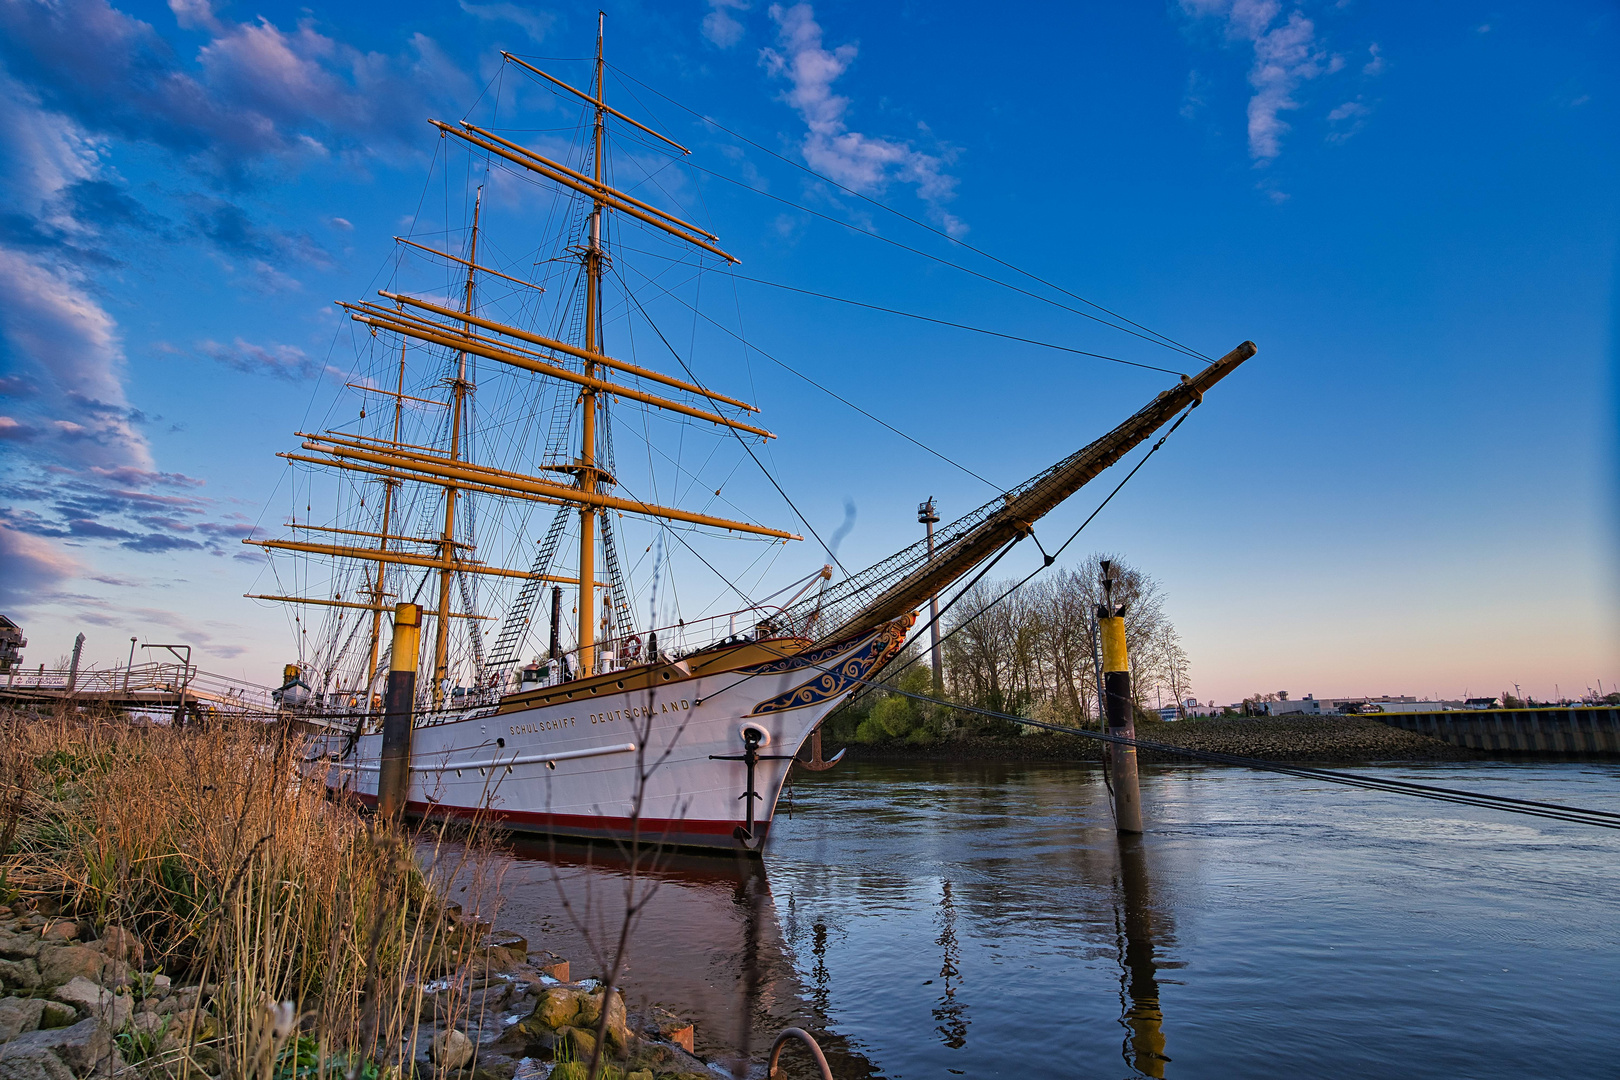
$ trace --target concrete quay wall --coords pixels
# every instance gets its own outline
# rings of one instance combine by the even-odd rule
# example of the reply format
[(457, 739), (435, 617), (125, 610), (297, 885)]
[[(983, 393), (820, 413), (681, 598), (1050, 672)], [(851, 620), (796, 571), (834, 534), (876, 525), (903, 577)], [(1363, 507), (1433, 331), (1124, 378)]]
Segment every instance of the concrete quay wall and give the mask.
[(1466, 748), (1490, 752), (1525, 754), (1620, 756), (1620, 708), (1560, 708), (1551, 708), (1371, 714), (1375, 720)]

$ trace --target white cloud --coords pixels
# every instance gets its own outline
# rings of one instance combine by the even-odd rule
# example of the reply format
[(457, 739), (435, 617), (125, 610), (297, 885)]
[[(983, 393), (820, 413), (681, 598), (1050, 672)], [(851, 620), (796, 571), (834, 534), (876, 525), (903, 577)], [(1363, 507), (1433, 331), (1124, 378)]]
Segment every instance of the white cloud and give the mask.
[(954, 197), (957, 179), (944, 171), (949, 155), (933, 155), (914, 149), (909, 142), (872, 136), (849, 129), (846, 116), (851, 100), (832, 92), (832, 86), (849, 68), (859, 52), (856, 44), (844, 44), (830, 51), (823, 45), (822, 28), (816, 22), (811, 4), (800, 3), (788, 8), (774, 4), (768, 11), (778, 28), (778, 48), (761, 49), (760, 59), (772, 76), (788, 79), (791, 89), (783, 96), (799, 113), (809, 128), (800, 147), (808, 165), (854, 191), (870, 194), (882, 191), (892, 180), (914, 185), (919, 198), (928, 203), (935, 217), (952, 236), (964, 234), (968, 227), (942, 207)]
[(1248, 78), (1253, 91), (1246, 110), (1249, 151), (1257, 165), (1267, 164), (1281, 154), (1283, 136), (1291, 129), (1282, 114), (1301, 108), (1295, 95), (1302, 84), (1342, 65), (1342, 59), (1331, 57), (1316, 39), (1315, 24), (1296, 9), (1283, 18), (1280, 0), (1181, 0), (1182, 11), (1195, 18), (1223, 19), (1227, 38), (1248, 43), (1254, 52)]
[(1281, 154), (1281, 138), (1290, 129), (1280, 114), (1300, 107), (1294, 95), (1301, 83), (1319, 76), (1324, 70), (1325, 54), (1315, 40), (1314, 24), (1295, 10), (1281, 25), (1270, 28), (1253, 38), (1255, 56), (1248, 80), (1255, 91), (1248, 105), (1248, 136), (1251, 156), (1258, 161), (1269, 161)]
[(1365, 123), (1365, 118), (1371, 113), (1372, 109), (1359, 100), (1345, 102), (1329, 112), (1327, 118), (1332, 128), (1327, 137), (1329, 142), (1342, 143), (1361, 130)]
[(1207, 102), (1204, 97), (1206, 81), (1196, 69), (1189, 72), (1180, 112), (1183, 119), (1194, 120), (1206, 108)]
[(0, 601), (13, 611), (34, 605), (44, 593), (59, 582), (79, 575), (84, 568), (66, 552), (44, 538), (17, 531), (0, 522), (0, 565), (5, 566), (5, 573), (0, 574)]
[(555, 16), (548, 12), (540, 12), (516, 3), (504, 2), (476, 4), (460, 0), (460, 7), (462, 11), (482, 21), (500, 21), (509, 22), (521, 28), (534, 43), (541, 43), (555, 22)]
[(169, 0), (168, 6), (182, 28), (218, 32), (221, 26), (213, 10), (212, 0)]
[(740, 40), (744, 31), (742, 23), (730, 14), (731, 10), (746, 11), (751, 6), (748, 0), (707, 0), (711, 11), (703, 18), (701, 26), (704, 37), (719, 48), (729, 48)]
[(231, 346), (208, 340), (198, 343), (198, 352), (218, 363), (243, 373), (268, 376), (288, 381), (310, 378), (321, 372), (323, 366), (313, 360), (299, 347), (285, 344), (255, 345), (238, 337)]
[(1370, 57), (1369, 61), (1362, 68), (1363, 75), (1376, 76), (1382, 73), (1386, 66), (1386, 61), (1381, 52), (1380, 46), (1376, 43), (1372, 43), (1368, 49)]
[(96, 299), (82, 270), (61, 254), (64, 247), (95, 237), (97, 224), (72, 211), (68, 197), (76, 186), (98, 181), (102, 172), (96, 141), (72, 121), (44, 110), (28, 89), (0, 75), (0, 136), (12, 152), (0, 156), (0, 191), (9, 207), (58, 244), (0, 244), (0, 331), (10, 362), (5, 366), (6, 388), (30, 430), (56, 432), (38, 446), (47, 457), (75, 465), (131, 465), (151, 469), (151, 455), (123, 390), (123, 347), (114, 321)]

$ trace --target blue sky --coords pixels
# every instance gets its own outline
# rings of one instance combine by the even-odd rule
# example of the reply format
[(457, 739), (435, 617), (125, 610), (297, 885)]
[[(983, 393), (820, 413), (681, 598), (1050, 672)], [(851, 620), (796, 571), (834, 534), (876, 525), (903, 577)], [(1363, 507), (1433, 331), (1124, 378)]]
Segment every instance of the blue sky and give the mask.
[[(607, 5), (609, 56), (622, 73), (849, 187), (1212, 356), (1253, 338), (1261, 353), (1215, 393), (1071, 549), (1115, 551), (1160, 579), (1193, 661), (1194, 692), (1225, 701), (1254, 690), (1335, 693), (1575, 692), (1620, 680), (1615, 344), (1620, 18), (1611, 3), (1386, 5), (1193, 0), (1165, 4), (1009, 6), (709, 2)], [(595, 8), (507, 3), (336, 5), (0, 1), (0, 189), (0, 380), (0, 605), (29, 631), (29, 661), (53, 663), (82, 629), (93, 661), (122, 662), (130, 637), (195, 643), (205, 667), (271, 682), (289, 649), (282, 616), (240, 597), (265, 585), (239, 539), (276, 523), (291, 433), (328, 409), (352, 355), (330, 300), (363, 297), (391, 258), (391, 237), (420, 204), (439, 148), (424, 118), (478, 115), (505, 49), (531, 56), (583, 58), (593, 41)], [(1012, 484), (1090, 439), (1153, 395), (1171, 377), (738, 282), (723, 289), (752, 342), (996, 484)], [(1174, 354), (693, 170), (667, 181), (742, 260), (739, 274), (1175, 369)], [(693, 335), (694, 355), (720, 386), (751, 393), (780, 439), (769, 460), (805, 517), (827, 537), (857, 508), (839, 559), (855, 570), (915, 538), (914, 504), (931, 493), (951, 518), (995, 491), (713, 334)], [(739, 143), (615, 75), (609, 91), (693, 149), (693, 164), (888, 238), (1005, 278), (1005, 270)], [(564, 120), (558, 98), (512, 80), (501, 107), (537, 127)], [(734, 500), (755, 519), (793, 526), (793, 515), (760, 478), (739, 477)], [(1088, 513), (1104, 488), (1055, 512), (1041, 534), (1061, 538)], [(810, 546), (784, 554), (772, 580), (795, 578), (822, 561)], [(546, 65), (583, 82), (584, 66), (565, 58)]]

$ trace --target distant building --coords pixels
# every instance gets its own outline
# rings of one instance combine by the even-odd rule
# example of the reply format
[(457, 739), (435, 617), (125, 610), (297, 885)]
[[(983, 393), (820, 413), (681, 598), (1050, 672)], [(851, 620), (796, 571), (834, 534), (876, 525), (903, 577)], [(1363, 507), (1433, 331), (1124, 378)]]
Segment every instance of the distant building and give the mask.
[(27, 646), (27, 642), (23, 635), (21, 627), (9, 618), (0, 615), (0, 673), (10, 673), (18, 668), (22, 659), (21, 650)]
[(1407, 696), (1397, 697), (1371, 698), (1366, 700), (1362, 711), (1392, 713), (1423, 713), (1461, 710), (1467, 707), (1463, 701), (1420, 700)]
[(1321, 715), (1323, 711), (1321, 707), (1322, 703), (1309, 694), (1301, 699), (1257, 703), (1264, 715), (1274, 716), (1296, 714)]

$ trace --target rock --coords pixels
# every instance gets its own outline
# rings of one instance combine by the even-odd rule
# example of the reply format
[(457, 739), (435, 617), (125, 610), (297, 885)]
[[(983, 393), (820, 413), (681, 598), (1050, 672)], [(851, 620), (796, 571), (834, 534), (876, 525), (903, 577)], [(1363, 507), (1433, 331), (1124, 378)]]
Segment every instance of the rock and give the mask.
[(147, 997), (165, 998), (171, 991), (172, 983), (168, 975), (160, 973), (151, 976), (148, 985)]
[(631, 1058), (629, 1067), (656, 1072), (673, 1061), (677, 1055), (668, 1047), (657, 1043), (647, 1043), (639, 1047)]
[(496, 1011), (511, 995), (514, 986), (509, 983), (498, 983), (468, 994), (465, 1001), (465, 1010), (471, 1015), (482, 1015)]
[(570, 1024), (580, 1012), (581, 1000), (586, 996), (577, 991), (562, 987), (550, 987), (541, 993), (529, 1019), (545, 1027), (556, 1029)]
[(170, 1032), (185, 1040), (188, 1033), (188, 1027), (194, 1025), (194, 1030), (189, 1034), (194, 1042), (205, 1042), (220, 1034), (221, 1028), (218, 1020), (203, 1008), (171, 1013)]
[(54, 942), (58, 943), (75, 941), (79, 936), (79, 928), (76, 922), (68, 920), (60, 920), (49, 924), (41, 930), (41, 939), (46, 942)]
[(97, 944), (104, 954), (111, 959), (125, 961), (133, 965), (140, 965), (144, 955), (144, 948), (138, 937), (130, 931), (118, 926), (107, 926)]
[(73, 1007), (83, 1014), (95, 1015), (111, 1007), (113, 994), (96, 983), (82, 977), (75, 977), (66, 984), (56, 989), (53, 995), (57, 1000)]
[(570, 982), (570, 966), (568, 961), (563, 960), (552, 963), (540, 965), (538, 969), (541, 974), (554, 979), (562, 983)]
[(101, 979), (106, 963), (106, 957), (96, 949), (84, 945), (42, 946), (38, 959), (41, 985), (46, 988), (55, 988), (66, 984), (75, 978), (80, 977), (93, 981)]
[(73, 1080), (73, 1072), (50, 1050), (39, 1049), (30, 1054), (16, 1056), (0, 1062), (0, 1080)]
[(15, 932), (0, 932), (0, 955), (12, 959), (31, 959), (37, 957), (40, 949), (40, 942), (37, 936), (23, 931)]
[(28, 989), (38, 989), (41, 984), (40, 974), (36, 961), (32, 959), (10, 960), (0, 958), (0, 979), (7, 988)]
[(504, 970), (526, 962), (528, 954), (528, 942), (524, 937), (509, 931), (497, 931), (480, 936), (476, 943), (476, 950), (479, 955), (483, 956), (490, 968)]
[(49, 1029), (70, 1026), (78, 1020), (78, 1013), (74, 1008), (68, 1005), (54, 1001), (43, 1001), (43, 1006), (38, 1026), (42, 1029)]
[(103, 1022), (92, 1017), (66, 1028), (31, 1031), (0, 1045), (0, 1065), (17, 1058), (37, 1058), (39, 1051), (49, 1051), (76, 1074), (82, 1075), (99, 1066), (106, 1067), (116, 1064), (111, 1032)]
[(513, 1080), (520, 1063), (504, 1055), (487, 1050), (479, 1056), (477, 1064), (472, 1073), (471, 1080)]
[(169, 1022), (167, 1016), (148, 1010), (142, 1010), (134, 1014), (129, 1021), (129, 1028), (139, 1035), (158, 1037), (160, 1032), (164, 1031), (164, 1025)]
[(43, 1000), (8, 997), (0, 1001), (0, 1041), (8, 1041), (23, 1033), (35, 1030), (39, 1027), (45, 1004)]
[(575, 1027), (567, 1027), (558, 1031), (559, 1036), (565, 1035), (576, 1059), (588, 1062), (595, 1053), (596, 1049), (596, 1037), (591, 1033), (581, 1028)]
[(430, 1059), (443, 1071), (453, 1071), (461, 1069), (472, 1059), (474, 1052), (474, 1045), (467, 1035), (453, 1028), (440, 1033), (434, 1038), (429, 1048)]
[(639, 1028), (645, 1035), (677, 1045), (689, 1053), (693, 1053), (695, 1033), (693, 1024), (681, 1018), (673, 1012), (661, 1006), (653, 1006), (645, 1016), (640, 1019)]
[[(610, 998), (607, 1013), (607, 1035), (610, 1045), (621, 1050), (628, 1046), (629, 1038), (626, 1009), (622, 995), (616, 990)], [(577, 1026), (595, 1030), (601, 1020), (602, 995), (598, 993), (593, 995), (580, 995), (579, 1000), (579, 1010), (575, 1022)]]

